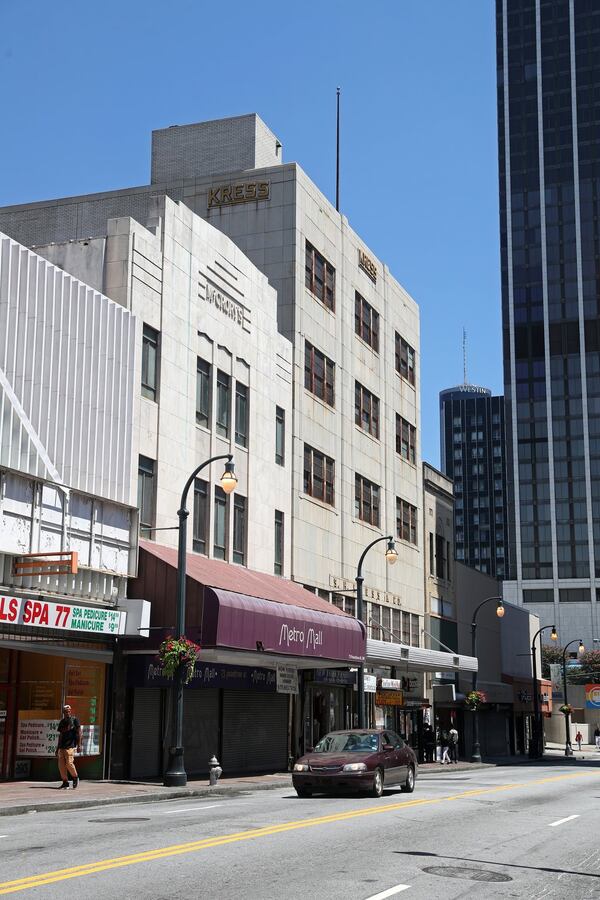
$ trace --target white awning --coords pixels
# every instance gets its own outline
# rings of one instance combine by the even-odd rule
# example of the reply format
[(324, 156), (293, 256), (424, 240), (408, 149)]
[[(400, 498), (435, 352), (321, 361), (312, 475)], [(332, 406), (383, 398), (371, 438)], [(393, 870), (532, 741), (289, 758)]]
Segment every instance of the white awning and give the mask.
[(427, 649), (367, 638), (366, 647), (366, 659), (367, 665), (379, 665), (401, 667), (408, 671), (423, 672), (476, 672), (478, 668), (478, 660), (474, 657)]

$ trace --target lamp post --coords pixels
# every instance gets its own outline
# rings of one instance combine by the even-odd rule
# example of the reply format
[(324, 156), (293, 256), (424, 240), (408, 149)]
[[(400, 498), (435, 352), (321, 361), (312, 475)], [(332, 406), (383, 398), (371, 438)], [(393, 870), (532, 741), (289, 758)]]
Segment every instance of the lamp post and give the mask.
[[(566, 673), (566, 654), (568, 647), (576, 643), (579, 643), (578, 651), (581, 656), (585, 652), (585, 648), (581, 639), (575, 639), (566, 644), (563, 650), (562, 663), (563, 687), (564, 705), (568, 706), (567, 682)], [(572, 756), (573, 752), (570, 739), (570, 713), (565, 713), (565, 727), (566, 733), (565, 752), (565, 756)]]
[[(237, 483), (232, 454), (224, 454), (212, 457), (198, 466), (189, 477), (182, 492), (180, 508), (177, 513), (179, 519), (177, 580), (176, 585), (176, 635), (178, 639), (185, 635), (186, 577), (187, 520), (189, 512), (186, 506), (188, 492), (196, 477), (201, 470), (217, 460), (226, 459), (224, 472), (220, 479), (223, 490), (229, 494), (234, 490)], [(172, 744), (169, 748), (169, 759), (162, 783), (166, 786), (184, 786), (188, 783), (184, 763), (183, 732), (183, 699), (184, 675), (183, 668), (180, 664), (175, 674), (172, 687), (172, 709), (173, 713)]]
[(540, 758), (543, 754), (543, 749), (541, 746), (541, 731), (540, 722), (539, 699), (537, 680), (537, 663), (535, 647), (536, 638), (545, 630), (551, 629), (551, 640), (556, 641), (558, 637), (556, 629), (554, 625), (550, 626), (544, 626), (537, 631), (533, 638), (531, 647), (533, 666), (533, 697), (534, 715), (532, 740), (530, 744), (529, 756), (535, 759)]
[[(357, 589), (356, 592), (357, 602), (356, 613), (359, 621), (363, 621), (363, 585), (364, 579), (362, 573), (362, 566), (367, 552), (376, 544), (382, 541), (387, 541), (388, 545), (385, 553), (386, 563), (393, 565), (396, 561), (398, 556), (395, 546), (395, 542), (393, 536), (382, 536), (371, 542), (364, 550), (359, 560), (357, 569), (356, 582)], [(358, 726), (360, 729), (365, 728), (365, 706), (364, 683), (364, 662), (358, 668)]]
[[(474, 611), (471, 626), (471, 635), (472, 657), (476, 658), (477, 616), (481, 608), (488, 603), (493, 601), (497, 603), (496, 610), (496, 614), (498, 618), (502, 618), (505, 612), (502, 597), (493, 596), (487, 598), (480, 602)], [(478, 708), (473, 709), (473, 740), (471, 758), (471, 762), (481, 762), (481, 758), (479, 736), (479, 729)], [(472, 691), (476, 691), (478, 682), (478, 672), (477, 670), (472, 673)]]

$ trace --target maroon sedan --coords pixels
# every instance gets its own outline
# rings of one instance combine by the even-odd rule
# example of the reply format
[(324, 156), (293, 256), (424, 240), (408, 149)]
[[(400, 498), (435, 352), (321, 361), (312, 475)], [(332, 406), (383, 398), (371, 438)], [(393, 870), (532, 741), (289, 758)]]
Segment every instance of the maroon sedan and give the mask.
[(299, 797), (310, 797), (314, 791), (324, 792), (343, 789), (367, 791), (376, 797), (381, 797), (384, 786), (400, 785), (402, 791), (410, 792), (414, 791), (417, 769), (417, 759), (412, 749), (394, 732), (388, 729), (367, 729), (331, 732), (321, 739), (312, 751), (299, 758), (294, 767), (292, 777), (294, 787)]

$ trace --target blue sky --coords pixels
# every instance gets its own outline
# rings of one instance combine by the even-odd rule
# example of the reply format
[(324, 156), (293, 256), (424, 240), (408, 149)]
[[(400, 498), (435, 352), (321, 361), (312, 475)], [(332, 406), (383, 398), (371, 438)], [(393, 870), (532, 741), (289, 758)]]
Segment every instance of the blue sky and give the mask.
[(374, 0), (368, 5), (355, 0), (300, 3), (231, 0), (218, 6), (201, 0), (106, 0), (97, 4), (27, 0), (0, 0), (0, 83), (3, 87), (3, 125), (0, 146), (0, 204), (4, 205), (148, 183), (151, 129), (256, 111), (283, 142), (285, 161), (297, 160), (329, 198), (335, 201), (335, 91), (342, 87), (341, 207), (351, 224), (418, 302), (421, 310), (422, 458), (439, 466), (439, 390), (463, 381), (462, 327), (468, 331), (468, 380), (502, 393), (496, 121), (494, 0)]

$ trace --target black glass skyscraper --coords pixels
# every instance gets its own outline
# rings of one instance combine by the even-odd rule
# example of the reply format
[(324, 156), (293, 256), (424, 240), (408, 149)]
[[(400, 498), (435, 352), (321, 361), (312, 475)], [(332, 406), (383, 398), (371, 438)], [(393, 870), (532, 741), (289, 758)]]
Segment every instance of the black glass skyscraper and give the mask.
[(440, 392), (441, 470), (454, 481), (454, 515), (455, 559), (499, 579), (504, 577), (507, 564), (505, 470), (504, 397), (493, 396), (487, 388), (464, 384)]
[(509, 512), (511, 527), (511, 561), (504, 593), (507, 599), (526, 604), (548, 624), (557, 622), (564, 638), (598, 636), (596, 580), (600, 572), (600, 1), (596, 0), (496, 0), (504, 379), (505, 383)]

